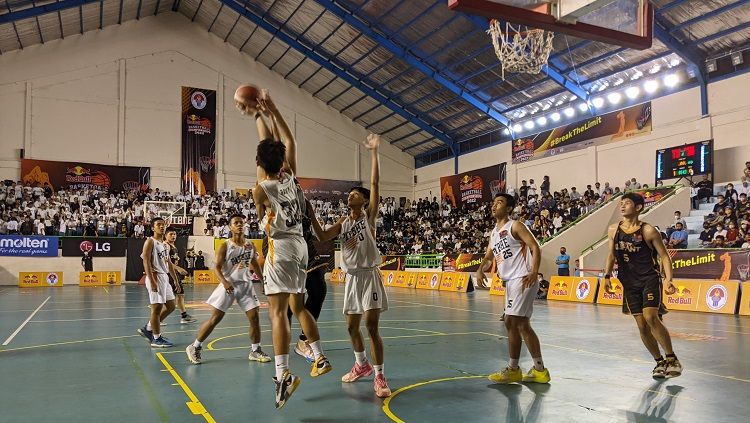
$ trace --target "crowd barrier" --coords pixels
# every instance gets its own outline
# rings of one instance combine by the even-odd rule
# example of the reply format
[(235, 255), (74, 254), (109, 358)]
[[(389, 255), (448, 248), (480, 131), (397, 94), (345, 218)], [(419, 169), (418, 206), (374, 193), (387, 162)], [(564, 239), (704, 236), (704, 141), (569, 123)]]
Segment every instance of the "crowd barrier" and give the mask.
[(59, 271), (50, 271), (48, 272), (19, 272), (18, 281), (18, 286), (23, 288), (34, 287), (63, 287), (63, 272)]
[[(431, 290), (458, 292), (469, 292), (474, 289), (472, 283), (469, 273), (433, 271), (431, 272), (417, 272), (386, 270), (380, 270), (383, 280), (385, 286)], [(346, 273), (341, 269), (337, 268), (332, 270), (330, 278), (330, 283), (344, 283), (346, 278)]]
[(122, 276), (120, 271), (93, 271), (89, 272), (79, 272), (79, 286), (84, 286), (88, 287), (95, 286), (118, 286), (122, 284)]
[(598, 278), (554, 276), (550, 279), (550, 284), (547, 296), (548, 300), (568, 301), (573, 302), (593, 303), (595, 298), (598, 285)]
[(194, 270), (193, 274), (193, 278), (194, 284), (214, 284), (219, 283), (213, 270)]

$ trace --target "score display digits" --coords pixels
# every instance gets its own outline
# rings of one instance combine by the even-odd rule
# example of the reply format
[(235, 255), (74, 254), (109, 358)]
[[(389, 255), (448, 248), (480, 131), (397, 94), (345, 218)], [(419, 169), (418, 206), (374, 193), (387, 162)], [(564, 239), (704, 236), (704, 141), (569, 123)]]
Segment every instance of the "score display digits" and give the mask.
[(713, 170), (713, 140), (708, 140), (664, 149), (656, 150), (656, 181), (695, 176), (700, 175), (711, 174)]

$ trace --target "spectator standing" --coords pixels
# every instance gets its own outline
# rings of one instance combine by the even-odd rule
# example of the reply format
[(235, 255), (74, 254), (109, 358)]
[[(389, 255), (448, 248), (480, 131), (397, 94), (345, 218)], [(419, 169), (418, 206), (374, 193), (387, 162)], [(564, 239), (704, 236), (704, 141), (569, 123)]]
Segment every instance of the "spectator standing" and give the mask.
[(542, 195), (548, 195), (550, 192), (550, 188), (551, 184), (550, 181), (549, 176), (543, 176), (543, 181), (540, 186), (541, 191)]
[(570, 256), (566, 252), (566, 247), (561, 247), (560, 251), (560, 255), (556, 258), (556, 263), (558, 266), (558, 276), (570, 276), (569, 268), (569, 264)]

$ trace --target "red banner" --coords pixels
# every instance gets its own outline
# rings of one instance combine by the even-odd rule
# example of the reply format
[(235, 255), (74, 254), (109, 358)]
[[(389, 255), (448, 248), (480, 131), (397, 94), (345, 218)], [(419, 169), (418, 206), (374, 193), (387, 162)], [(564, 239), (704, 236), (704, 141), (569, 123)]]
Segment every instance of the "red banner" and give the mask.
[(346, 201), (350, 188), (357, 186), (362, 186), (362, 183), (358, 181), (351, 181), (333, 180), (314, 178), (304, 178), (298, 177), (297, 179), (307, 199), (321, 198), (323, 201), (338, 202), (340, 199)]
[(23, 159), (21, 165), (22, 180), (25, 185), (49, 187), (54, 191), (62, 189), (89, 189), (93, 188), (110, 191), (144, 191), (149, 188), (150, 178), (150, 167), (117, 166), (75, 162), (64, 162), (41, 160)]
[(381, 264), (378, 269), (385, 270), (390, 270), (401, 271), (405, 270), (405, 256), (381, 256)]
[(441, 198), (446, 199), (451, 202), (452, 207), (459, 207), (463, 204), (482, 202), (490, 202), (496, 194), (505, 192), (506, 188), (506, 163), (500, 164), (455, 175), (448, 176), (440, 178), (441, 193)]
[(483, 254), (471, 254), (464, 253), (460, 254), (448, 254), (444, 256), (442, 266), (443, 272), (476, 272), (481, 264), (484, 256)]
[(182, 112), (181, 116), (182, 138), (182, 163), (181, 170), (183, 191), (193, 194), (203, 195), (208, 192), (216, 192), (216, 152), (215, 148), (216, 126), (216, 91), (182, 86)]

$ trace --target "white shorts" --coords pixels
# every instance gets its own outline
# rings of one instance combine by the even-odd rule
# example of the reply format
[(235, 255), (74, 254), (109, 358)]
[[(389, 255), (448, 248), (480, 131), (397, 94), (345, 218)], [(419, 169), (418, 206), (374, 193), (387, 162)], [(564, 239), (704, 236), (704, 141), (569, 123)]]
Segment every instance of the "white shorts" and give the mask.
[(224, 287), (220, 282), (210, 296), (205, 302), (212, 307), (225, 313), (232, 305), (236, 301), (240, 309), (244, 312), (260, 307), (260, 303), (251, 282), (242, 282), (238, 283), (232, 283), (234, 290), (232, 294), (227, 293)]
[(383, 311), (388, 310), (388, 300), (383, 283), (382, 276), (377, 268), (370, 270), (360, 270), (347, 272), (345, 282), (344, 305), (343, 314), (362, 314), (366, 311), (376, 309)]
[(176, 299), (173, 290), (173, 289), (169, 282), (168, 274), (156, 273), (157, 277), (157, 284), (158, 292), (153, 292), (151, 288), (150, 278), (146, 275), (145, 285), (149, 293), (150, 304), (164, 304), (168, 301)]
[(538, 280), (531, 287), (524, 289), (523, 284), (523, 278), (510, 279), (506, 284), (505, 305), (505, 314), (510, 316), (531, 317), (533, 310), (533, 303), (539, 288)]
[(269, 246), (264, 265), (263, 274), (264, 291), (266, 295), (278, 294), (278, 293), (301, 294), (305, 293), (306, 270), (308, 262), (308, 256), (307, 245), (302, 237), (288, 237), (290, 238), (269, 239)]

